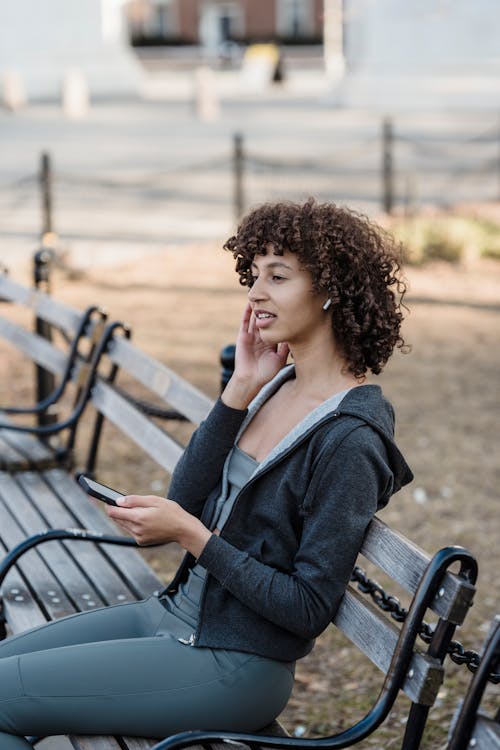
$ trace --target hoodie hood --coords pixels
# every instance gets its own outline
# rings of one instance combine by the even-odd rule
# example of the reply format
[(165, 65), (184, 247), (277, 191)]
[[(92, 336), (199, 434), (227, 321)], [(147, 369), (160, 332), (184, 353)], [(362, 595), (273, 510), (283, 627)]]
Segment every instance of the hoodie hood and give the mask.
[(371, 384), (351, 388), (341, 402), (337, 410), (339, 414), (354, 417), (362, 420), (376, 431), (384, 441), (388, 455), (389, 463), (394, 477), (393, 494), (413, 480), (413, 474), (401, 452), (394, 441), (394, 430), (395, 420), (393, 407), (384, 397), (380, 386)]

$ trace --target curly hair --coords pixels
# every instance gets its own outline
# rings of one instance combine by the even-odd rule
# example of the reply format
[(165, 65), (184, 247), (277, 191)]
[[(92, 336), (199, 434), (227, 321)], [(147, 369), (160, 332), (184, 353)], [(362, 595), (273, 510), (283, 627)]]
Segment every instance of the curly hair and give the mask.
[(329, 203), (318, 203), (312, 198), (303, 203), (284, 202), (263, 204), (252, 211), (241, 221), (236, 233), (225, 242), (224, 248), (233, 254), (241, 284), (250, 287), (253, 283), (251, 265), (256, 254), (265, 255), (270, 242), (275, 255), (282, 255), (286, 249), (296, 255), (302, 267), (311, 273), (314, 291), (327, 293), (332, 302), (330, 309), (335, 340), (341, 348), (347, 363), (347, 368), (355, 377), (362, 379), (368, 369), (379, 375), (396, 346), (403, 350), (407, 348), (400, 332), (403, 317), (402, 308), (406, 285), (401, 276), (401, 247), (390, 234), (364, 216), (352, 210)]

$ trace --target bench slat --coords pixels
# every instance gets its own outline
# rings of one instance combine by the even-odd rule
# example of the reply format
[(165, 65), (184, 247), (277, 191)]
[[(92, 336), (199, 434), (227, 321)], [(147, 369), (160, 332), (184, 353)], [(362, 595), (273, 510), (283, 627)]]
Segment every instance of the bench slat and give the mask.
[[(9, 572), (3, 583), (2, 590), (2, 599), (4, 604), (7, 621), (13, 633), (20, 632), (44, 623), (46, 619), (40, 608), (35, 602), (22, 577), (18, 569), (14, 567)], [(4, 557), (8, 551), (4, 545), (0, 540), (0, 554)], [(3, 512), (0, 504), (0, 519)]]
[[(35, 598), (39, 600), (49, 615), (50, 619), (56, 619), (65, 615), (73, 613), (74, 609), (57, 580), (40, 560), (37, 551), (32, 551), (22, 557), (17, 564), (30, 590), (36, 591)], [(4, 545), (9, 549), (11, 549), (26, 538), (24, 531), (14, 519), (5, 503), (6, 495), (6, 489), (11, 493), (11, 487), (5, 483), (6, 476), (0, 472), (0, 531)], [(18, 498), (21, 493), (17, 487), (17, 492), (12, 493), (14, 500)]]
[[(349, 586), (334, 619), (335, 624), (383, 673), (387, 672), (399, 635), (399, 629), (368, 600)], [(433, 703), (443, 679), (443, 667), (423, 654), (415, 653), (409, 666), (413, 673), (411, 678), (407, 677), (403, 686), (404, 692), (414, 701), (429, 705)]]
[(32, 309), (38, 316), (60, 329), (73, 333), (77, 331), (81, 315), (75, 310), (62, 303), (58, 302), (41, 290), (26, 287), (14, 281), (7, 276), (2, 274), (0, 278), (0, 301), (3, 300), (16, 303)]
[(75, 750), (122, 750), (122, 747), (114, 737), (93, 736), (77, 736), (71, 735), (69, 738)]
[[(411, 593), (415, 593), (419, 582), (431, 558), (428, 554), (396, 531), (390, 528), (378, 518), (374, 518), (369, 527), (361, 550), (361, 554), (376, 565), (404, 588)], [(445, 573), (439, 594), (432, 604), (432, 610), (441, 617), (447, 618), (455, 624), (462, 624), (471, 604), (474, 592), (474, 587), (451, 573)]]
[[(156, 744), (157, 744), (158, 740), (152, 740), (144, 739), (133, 737), (122, 737), (123, 740), (126, 744), (127, 750), (148, 750)], [(196, 750), (196, 746), (192, 746), (189, 750)], [(204, 750), (200, 745), (198, 750)]]
[(0, 335), (32, 360), (54, 374), (59, 375), (63, 374), (66, 362), (66, 356), (62, 351), (45, 339), (19, 326), (4, 318), (0, 317)]
[(93, 404), (107, 419), (118, 427), (170, 474), (183, 453), (183, 447), (152, 422), (125, 399), (104, 382), (100, 381), (93, 387), (91, 399)]
[(213, 404), (212, 400), (163, 364), (153, 359), (122, 337), (116, 337), (113, 342), (108, 353), (112, 362), (123, 368), (153, 392), (161, 397), (195, 424), (199, 424), (207, 415)]

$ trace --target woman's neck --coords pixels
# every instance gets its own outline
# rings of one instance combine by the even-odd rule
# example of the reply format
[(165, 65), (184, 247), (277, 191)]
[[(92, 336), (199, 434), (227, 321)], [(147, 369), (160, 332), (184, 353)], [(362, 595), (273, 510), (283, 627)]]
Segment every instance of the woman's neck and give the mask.
[(295, 368), (295, 380), (290, 383), (291, 389), (298, 395), (305, 396), (319, 402), (323, 401), (340, 391), (362, 384), (347, 368), (347, 362), (332, 340), (325, 342), (310, 342), (305, 346), (294, 347), (291, 352)]

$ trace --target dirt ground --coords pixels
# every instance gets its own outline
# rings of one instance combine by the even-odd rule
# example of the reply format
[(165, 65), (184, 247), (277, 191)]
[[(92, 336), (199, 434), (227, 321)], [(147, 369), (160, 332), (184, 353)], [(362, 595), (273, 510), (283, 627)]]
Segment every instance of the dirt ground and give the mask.
[[(410, 288), (404, 334), (413, 351), (406, 355), (396, 352), (383, 375), (376, 379), (396, 408), (398, 442), (415, 474), (413, 483), (394, 497), (382, 517), (431, 553), (450, 543), (466, 546), (478, 558), (480, 570), (476, 602), (464, 627), (455, 636), (468, 648), (478, 650), (493, 615), (500, 611), (500, 551), (498, 514), (500, 467), (498, 448), (500, 345), (500, 263), (478, 260), (471, 265), (455, 266), (440, 264), (406, 270)], [(53, 295), (80, 309), (95, 301), (105, 306), (112, 318), (128, 321), (136, 344), (190, 380), (211, 396), (217, 396), (219, 380), (219, 353), (222, 346), (233, 341), (245, 296), (232, 269), (232, 258), (213, 245), (168, 248), (146, 260), (88, 271), (72, 278), (59, 271), (54, 274)], [(313, 653), (298, 665), (296, 688), (282, 719), (289, 730), (312, 735), (337, 731), (363, 715), (378, 691), (379, 675), (331, 628), (319, 640)], [(133, 448), (108, 437), (102, 453), (101, 479), (122, 489), (161, 492), (166, 488), (165, 477), (135, 456)], [(451, 663), (423, 746), (432, 750), (444, 747), (447, 726), (471, 673)], [(0, 346), (0, 403), (16, 403), (30, 396), (32, 369), (10, 355), (4, 345)], [(398, 748), (407, 701), (401, 697), (382, 731), (358, 746), (362, 748)], [(148, 555), (155, 568), (167, 578), (178, 558), (178, 550), (166, 549)], [(29, 283), (29, 269), (24, 266), (10, 269), (12, 278)]]

